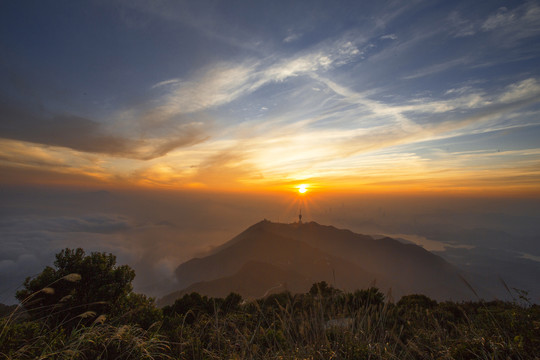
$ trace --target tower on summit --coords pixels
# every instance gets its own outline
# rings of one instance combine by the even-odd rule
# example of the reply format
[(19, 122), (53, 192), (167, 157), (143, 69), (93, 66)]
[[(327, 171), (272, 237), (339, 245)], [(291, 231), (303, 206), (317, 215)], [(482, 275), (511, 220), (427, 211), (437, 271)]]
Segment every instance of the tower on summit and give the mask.
[(300, 209), (299, 215), (299, 219), (298, 223), (301, 224), (302, 223), (302, 219), (301, 208)]

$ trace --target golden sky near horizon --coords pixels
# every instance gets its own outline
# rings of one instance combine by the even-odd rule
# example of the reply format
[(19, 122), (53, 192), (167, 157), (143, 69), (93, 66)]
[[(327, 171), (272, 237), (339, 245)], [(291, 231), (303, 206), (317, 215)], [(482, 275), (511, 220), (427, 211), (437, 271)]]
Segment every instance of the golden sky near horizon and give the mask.
[[(387, 192), (440, 192), (521, 193), (537, 193), (540, 164), (537, 160), (540, 151), (495, 153), (489, 154), (458, 154), (446, 160), (431, 164), (411, 154), (374, 154), (358, 156), (353, 163), (350, 159), (335, 160), (344, 165), (317, 168), (317, 160), (310, 167), (295, 169), (295, 165), (285, 168), (279, 161), (265, 162), (262, 158), (271, 157), (272, 149), (258, 149), (253, 151), (253, 160), (232, 152), (221, 152), (219, 157), (208, 161), (207, 154), (214, 152), (201, 145), (195, 146), (191, 149), (175, 151), (157, 159), (149, 160), (120, 159), (99, 155), (86, 154), (60, 147), (54, 147), (10, 140), (0, 140), (0, 153), (10, 157), (9, 169), (3, 164), (5, 173), (13, 176), (4, 176), (0, 181), (10, 184), (31, 184), (74, 185), (96, 187), (131, 187), (178, 189), (202, 189), (222, 191), (236, 191), (240, 190), (257, 191), (272, 190), (295, 191), (299, 184), (308, 184), (312, 190), (327, 192)], [(529, 157), (529, 166), (524, 166), (523, 161), (515, 165), (510, 159), (505, 167), (490, 168), (490, 162), (498, 161), (502, 157)], [(486, 164), (482, 167), (458, 167), (455, 165), (480, 160)], [(185, 158), (198, 165), (186, 165)], [(288, 148), (284, 147), (277, 151), (286, 153)], [(297, 150), (295, 146), (291, 146), (289, 153)], [(305, 156), (309, 157), (311, 153), (307, 147)]]

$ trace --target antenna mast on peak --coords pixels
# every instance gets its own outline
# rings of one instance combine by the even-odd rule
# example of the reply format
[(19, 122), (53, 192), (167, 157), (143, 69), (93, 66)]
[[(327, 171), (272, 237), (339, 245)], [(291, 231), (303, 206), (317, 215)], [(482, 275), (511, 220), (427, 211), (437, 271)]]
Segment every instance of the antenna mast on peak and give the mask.
[(300, 209), (299, 215), (299, 219), (298, 223), (301, 224), (302, 223), (302, 219), (301, 208)]

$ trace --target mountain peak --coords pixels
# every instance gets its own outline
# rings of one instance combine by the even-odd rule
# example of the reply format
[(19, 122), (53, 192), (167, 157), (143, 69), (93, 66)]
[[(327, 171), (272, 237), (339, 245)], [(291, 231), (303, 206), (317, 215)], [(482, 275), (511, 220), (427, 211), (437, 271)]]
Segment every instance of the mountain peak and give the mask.
[[(204, 294), (216, 294), (217, 288), (220, 292), (242, 290), (241, 295), (248, 298), (258, 296), (262, 287), (278, 282), (292, 284), (289, 290), (293, 292), (305, 292), (314, 282), (325, 281), (345, 290), (354, 290), (367, 287), (375, 283), (384, 291), (391, 289), (394, 295), (421, 293), (437, 299), (470, 299), (469, 291), (461, 279), (459, 270), (438, 256), (415, 245), (407, 245), (388, 237), (377, 240), (370, 236), (314, 222), (277, 223), (264, 219), (250, 227), (229, 241), (219, 247), (210, 255), (188, 261), (177, 268), (176, 273), (180, 286), (191, 291), (200, 291)], [(249, 286), (242, 285), (242, 279), (252, 285), (254, 274), (260, 274), (261, 285), (251, 291)], [(269, 276), (270, 269), (274, 269), (275, 276)]]

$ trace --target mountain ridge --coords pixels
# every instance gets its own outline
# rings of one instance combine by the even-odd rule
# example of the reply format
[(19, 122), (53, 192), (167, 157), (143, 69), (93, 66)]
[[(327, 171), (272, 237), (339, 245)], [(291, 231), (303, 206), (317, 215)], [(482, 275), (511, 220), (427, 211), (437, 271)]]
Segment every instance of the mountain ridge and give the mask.
[[(384, 291), (391, 290), (392, 294), (399, 296), (412, 293), (422, 293), (439, 300), (472, 299), (472, 293), (463, 280), (460, 270), (440, 257), (414, 244), (405, 244), (389, 237), (376, 240), (371, 236), (358, 234), (346, 229), (339, 229), (330, 225), (322, 225), (315, 222), (283, 224), (263, 220), (253, 225), (212, 251), (209, 255), (192, 259), (179, 265), (175, 271), (181, 289), (172, 293), (160, 300), (161, 305), (172, 303), (175, 293), (179, 296), (192, 291), (211, 296), (218, 294), (224, 296), (226, 291), (237, 291), (246, 299), (261, 296), (262, 287), (252, 290), (241, 284), (243, 278), (247, 284), (255, 273), (261, 273), (261, 285), (272, 287), (279, 283), (288, 283), (290, 292), (304, 292), (306, 287), (312, 283), (323, 280), (344, 290), (353, 290), (375, 284)], [(270, 268), (279, 276), (269, 275)], [(246, 270), (247, 263), (250, 270)]]

